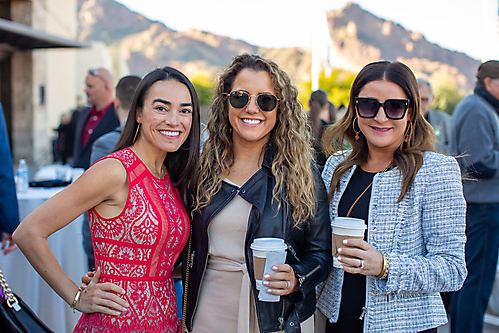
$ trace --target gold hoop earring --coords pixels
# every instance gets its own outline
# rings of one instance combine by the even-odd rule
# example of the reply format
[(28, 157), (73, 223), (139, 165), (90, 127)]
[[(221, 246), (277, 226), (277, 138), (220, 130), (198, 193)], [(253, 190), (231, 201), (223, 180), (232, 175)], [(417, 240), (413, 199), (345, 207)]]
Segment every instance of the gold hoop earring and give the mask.
[(356, 135), (355, 136), (355, 140), (359, 140), (359, 135), (361, 132), (360, 127), (358, 124), (359, 129), (357, 132), (355, 129), (355, 122), (357, 119), (357, 125), (358, 123), (358, 119), (357, 115), (354, 119), (354, 120), (352, 124), (353, 131), (354, 131)]
[(406, 143), (411, 139), (412, 135), (412, 131), (413, 129), (412, 124), (413, 123), (409, 122), (407, 133), (404, 140)]
[(141, 123), (138, 123), (137, 129), (133, 139), (132, 144), (134, 144), (136, 140), (137, 136), (138, 135)]

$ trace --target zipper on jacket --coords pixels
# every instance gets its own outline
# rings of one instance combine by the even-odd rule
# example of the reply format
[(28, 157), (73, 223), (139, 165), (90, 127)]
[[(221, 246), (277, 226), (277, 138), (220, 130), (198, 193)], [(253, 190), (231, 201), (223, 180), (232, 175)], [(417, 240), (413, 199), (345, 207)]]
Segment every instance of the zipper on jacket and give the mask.
[(278, 317), (279, 326), (278, 330), (281, 331), (284, 329), (284, 313), (285, 309), (284, 308), (284, 304), (282, 304), (282, 308), (281, 315), (282, 316)]
[(359, 318), (359, 320), (363, 320), (364, 317), (367, 311), (367, 308), (366, 307), (362, 307), (362, 312)]
[(319, 265), (305, 275), (300, 276), (298, 280), (299, 282), (300, 287), (301, 287), (304, 281), (319, 269), (320, 269), (321, 266)]
[(288, 244), (287, 243), (288, 249), (291, 253), (296, 261), (299, 262), (301, 261), (298, 257), (296, 252), (292, 246)]
[[(197, 308), (200, 296), (200, 291), (202, 284), (203, 279), (202, 278), (198, 288), (196, 302), (192, 313), (192, 317), (190, 319), (190, 325), (192, 328), (193, 319), (195, 315)], [(205, 260), (204, 268), (201, 275), (203, 278), (206, 270), (208, 259), (208, 255)], [(187, 297), (186, 299), (186, 305), (187, 303)], [(184, 319), (187, 320), (187, 319), (188, 318)]]

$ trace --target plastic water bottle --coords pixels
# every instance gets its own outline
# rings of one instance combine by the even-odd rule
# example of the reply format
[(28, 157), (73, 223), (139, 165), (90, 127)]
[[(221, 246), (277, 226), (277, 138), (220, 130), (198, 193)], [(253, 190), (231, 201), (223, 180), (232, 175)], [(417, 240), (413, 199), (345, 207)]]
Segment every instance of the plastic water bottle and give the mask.
[(28, 190), (29, 186), (29, 172), (27, 164), (25, 159), (20, 159), (17, 174), (17, 191), (20, 192), (25, 192)]

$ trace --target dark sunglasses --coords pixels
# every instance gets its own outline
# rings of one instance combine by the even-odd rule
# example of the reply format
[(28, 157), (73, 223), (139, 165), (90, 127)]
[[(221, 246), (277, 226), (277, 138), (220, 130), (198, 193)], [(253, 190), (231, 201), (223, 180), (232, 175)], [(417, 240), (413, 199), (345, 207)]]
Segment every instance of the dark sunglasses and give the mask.
[(405, 115), (410, 103), (409, 99), (387, 99), (384, 103), (380, 103), (377, 99), (369, 97), (355, 97), (355, 106), (359, 117), (366, 118), (374, 118), (377, 114), (381, 106), (383, 107), (386, 117), (393, 120), (398, 120), (403, 119)]
[(241, 90), (232, 91), (230, 94), (225, 94), (229, 96), (229, 101), (231, 106), (238, 109), (244, 108), (249, 102), (252, 97), (256, 97), (257, 103), (259, 108), (263, 111), (267, 112), (271, 111), (275, 109), (279, 100), (277, 97), (272, 94), (268, 93), (262, 93), (257, 96), (251, 96), (248, 92)]

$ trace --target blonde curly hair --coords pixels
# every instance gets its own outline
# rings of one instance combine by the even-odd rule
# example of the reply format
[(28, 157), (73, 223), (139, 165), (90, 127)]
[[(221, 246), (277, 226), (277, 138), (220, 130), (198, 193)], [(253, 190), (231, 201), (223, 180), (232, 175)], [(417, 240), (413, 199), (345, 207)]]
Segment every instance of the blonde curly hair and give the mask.
[(266, 72), (270, 75), (276, 96), (279, 100), (276, 125), (271, 132), (268, 144), (272, 146), (276, 152), (273, 158), (271, 170), (276, 182), (273, 192), (273, 198), (278, 204), (278, 209), (282, 208), (279, 198), (284, 194), (287, 201), (292, 207), (292, 218), (296, 226), (315, 215), (316, 203), (312, 170), (313, 152), (310, 142), (310, 132), (307, 118), (297, 98), (298, 92), (296, 88), (292, 86), (288, 75), (274, 62), (256, 55), (243, 54), (235, 57), (230, 65), (220, 77), (216, 93), (211, 107), (208, 113), (208, 119), (207, 128), (209, 135), (208, 139), (204, 142), (201, 157), (199, 179), (197, 189), (196, 202), (194, 210), (198, 211), (210, 204), (210, 200), (221, 188), (224, 177), (233, 163), (234, 158), (232, 136), (232, 127), (229, 123), (227, 94), (231, 92), (232, 87), (237, 75), (244, 69), (250, 69), (259, 72)]

